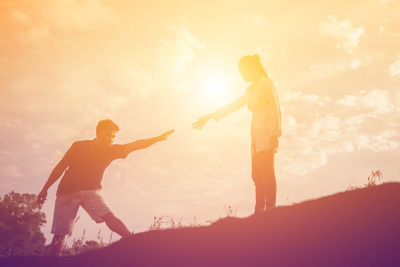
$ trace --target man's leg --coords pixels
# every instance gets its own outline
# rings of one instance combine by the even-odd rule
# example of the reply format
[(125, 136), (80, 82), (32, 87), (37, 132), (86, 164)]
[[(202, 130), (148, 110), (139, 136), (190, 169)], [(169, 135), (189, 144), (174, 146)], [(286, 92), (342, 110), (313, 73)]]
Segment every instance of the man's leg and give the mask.
[(111, 212), (110, 212), (103, 216), (102, 215), (102, 219), (103, 219), (110, 230), (117, 233), (123, 238), (127, 237), (132, 235), (131, 231), (127, 228), (125, 224)]
[(61, 252), (63, 248), (65, 240), (65, 235), (54, 235), (53, 239), (52, 239), (50, 255), (55, 256), (61, 256)]
[(57, 196), (55, 204), (53, 223), (51, 233), (54, 234), (50, 248), (51, 248), (50, 254), (56, 256), (60, 256), (64, 245), (65, 237), (67, 234), (71, 234), (75, 222), (75, 218), (79, 208), (79, 204), (80, 200), (76, 198), (76, 194), (72, 194), (62, 195)]
[(120, 219), (116, 217), (107, 205), (104, 200), (100, 190), (91, 190), (85, 192), (81, 205), (96, 223), (100, 223), (104, 221), (110, 230), (117, 233), (122, 237), (127, 237), (133, 234), (132, 233)]

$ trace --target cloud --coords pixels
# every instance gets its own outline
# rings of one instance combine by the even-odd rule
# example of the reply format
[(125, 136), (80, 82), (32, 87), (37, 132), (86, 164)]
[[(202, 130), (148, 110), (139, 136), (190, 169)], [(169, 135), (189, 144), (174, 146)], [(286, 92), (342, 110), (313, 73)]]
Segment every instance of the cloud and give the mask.
[(345, 153), (359, 151), (387, 151), (397, 149), (400, 145), (400, 133), (395, 126), (391, 127), (381, 127), (377, 124), (371, 126), (376, 129), (371, 130), (370, 127), (373, 122), (368, 116), (363, 115), (353, 116), (344, 119), (328, 114), (314, 120), (310, 123), (293, 123), (293, 119), (283, 136), (278, 159), (280, 170), (289, 174), (304, 175), (311, 171), (327, 164), (329, 156), (339, 153)]
[(356, 107), (358, 103), (358, 98), (356, 96), (352, 95), (346, 95), (341, 99), (337, 100), (337, 103), (344, 106), (349, 107)]
[(245, 13), (246, 20), (248, 20), (250, 22), (251, 26), (256, 27), (262, 27), (266, 25), (267, 24), (267, 20), (266, 17), (265, 17), (260, 14), (256, 13), (247, 13), (246, 15)]
[(338, 21), (334, 16), (330, 16), (319, 24), (319, 29), (321, 34), (332, 37), (337, 39), (338, 41), (337, 47), (345, 49), (348, 53), (352, 53), (353, 49), (358, 47), (360, 37), (364, 34), (365, 31), (363, 27), (353, 27), (349, 18), (342, 21)]
[(361, 62), (361, 61), (357, 59), (353, 59), (352, 64), (351, 62), (351, 67), (352, 69), (356, 69), (360, 66)]
[(295, 84), (309, 83), (313, 81), (329, 79), (339, 75), (347, 72), (351, 70), (351, 66), (352, 62), (347, 58), (336, 58), (333, 60), (329, 61), (319, 64), (314, 64), (307, 66), (309, 67), (297, 70), (296, 74), (292, 79), (291, 77), (292, 82), (297, 83)]
[(44, 21), (53, 27), (63, 30), (85, 30), (93, 28), (100, 28), (106, 24), (116, 21), (116, 17), (111, 9), (97, 0), (85, 0), (81, 1), (73, 0), (58, 0), (56, 1), (50, 1), (45, 5), (42, 6), (43, 9), (41, 14)]
[(363, 135), (359, 136), (355, 143), (356, 143), (358, 149), (363, 149), (373, 151), (375, 152), (391, 150), (398, 148), (400, 145), (399, 141), (400, 135), (399, 131), (383, 131), (381, 134), (373, 136), (369, 135)]
[(346, 153), (360, 151), (367, 152), (387, 151), (397, 149), (400, 144), (400, 109), (396, 106), (400, 94), (393, 90), (381, 90), (375, 89), (370, 91), (362, 90), (355, 94), (349, 94), (336, 99), (330, 97), (289, 90), (283, 91), (281, 100), (282, 106), (288, 107), (283, 114), (283, 133), (278, 161), (281, 170), (289, 174), (302, 175), (327, 164), (330, 156), (339, 153)]
[[(389, 72), (390, 76), (396, 77), (400, 78), (400, 59), (392, 63), (389, 67)], [(398, 57), (400, 57), (399, 55)]]
[(181, 25), (170, 25), (168, 27), (169, 33), (173, 36), (161, 40), (161, 44), (156, 48), (154, 57), (159, 66), (163, 68), (171, 68), (176, 71), (181, 71), (185, 69), (187, 65), (193, 60), (196, 54), (196, 50), (204, 47), (204, 44), (197, 39), (187, 28)]
[(9, 164), (7, 165), (0, 165), (0, 172), (2, 176), (2, 178), (18, 178), (22, 177), (22, 172), (21, 174), (20, 168), (18, 164)]
[(397, 8), (400, 4), (399, 0), (377, 0), (380, 2), (384, 4), (386, 4), (392, 7)]
[[(0, 192), (8, 191), (16, 185), (22, 182), (24, 178), (24, 174), (20, 164), (18, 164), (18, 162), (14, 160), (9, 160), (15, 156), (13, 155), (9, 155), (12, 154), (8, 151), (1, 150), (0, 153), (0, 158), (2, 161), (2, 163), (0, 163)], [(8, 162), (5, 165), (4, 162)]]
[(341, 129), (341, 121), (340, 119), (329, 114), (328, 114), (324, 117), (315, 119), (310, 126), (310, 127), (306, 132), (306, 136), (311, 139), (317, 139), (325, 141), (335, 141), (337, 140), (343, 135)]
[(4, 16), (1, 22), (8, 28), (2, 32), (2, 35), (6, 34), (9, 42), (15, 35), (19, 41), (23, 43), (39, 47), (39, 44), (48, 43), (55, 40), (65, 41), (73, 36), (76, 32), (88, 31), (97, 29), (104, 30), (104, 27), (118, 21), (116, 16), (111, 8), (97, 0), (69, 0), (47, 1), (45, 0), (40, 4), (35, 5), (28, 2), (14, 1), (3, 1), (3, 8)]
[(20, 39), (22, 42), (29, 43), (35, 46), (37, 46), (42, 42), (45, 40), (50, 38), (51, 36), (50, 30), (48, 26), (46, 25), (34, 25), (30, 27), (30, 29), (25, 32), (21, 32), (18, 34)]
[(315, 94), (304, 93), (300, 91), (290, 90), (286, 90), (281, 93), (281, 101), (283, 105), (291, 105), (294, 103), (292, 102), (299, 104), (316, 104), (320, 106), (323, 106), (328, 103), (331, 102), (331, 97), (327, 96), (322, 96)]
[(10, 16), (11, 20), (21, 24), (28, 25), (31, 23), (31, 19), (29, 15), (22, 11), (18, 9), (12, 9), (10, 12)]
[(360, 98), (360, 102), (363, 107), (370, 108), (372, 109), (374, 114), (386, 114), (390, 113), (394, 110), (394, 106), (389, 99), (388, 94), (390, 93), (386, 90), (371, 90), (365, 94)]
[(220, 154), (220, 151), (204, 146), (199, 146), (201, 145), (194, 147), (194, 152), (197, 153), (203, 153), (208, 155), (212, 154), (216, 155)]
[(387, 114), (393, 112), (395, 108), (395, 106), (389, 98), (389, 91), (385, 90), (372, 90), (367, 92), (362, 90), (358, 95), (346, 95), (342, 98), (336, 101), (341, 105), (346, 107), (350, 107), (358, 109), (368, 109), (370, 114), (377, 115), (383, 114)]
[(6, 128), (10, 128), (18, 126), (21, 126), (22, 124), (21, 120), (14, 118), (7, 117), (3, 115), (0, 115), (0, 128), (4, 129)]

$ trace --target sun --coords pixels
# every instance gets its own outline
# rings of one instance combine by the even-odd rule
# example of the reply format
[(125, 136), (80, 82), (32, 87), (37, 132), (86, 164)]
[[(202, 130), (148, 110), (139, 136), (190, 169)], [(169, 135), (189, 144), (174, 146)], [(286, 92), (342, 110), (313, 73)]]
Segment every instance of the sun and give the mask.
[(223, 76), (219, 75), (209, 75), (204, 78), (203, 83), (203, 89), (204, 95), (207, 100), (211, 102), (224, 102), (224, 99), (228, 96), (228, 92), (229, 88), (227, 79)]

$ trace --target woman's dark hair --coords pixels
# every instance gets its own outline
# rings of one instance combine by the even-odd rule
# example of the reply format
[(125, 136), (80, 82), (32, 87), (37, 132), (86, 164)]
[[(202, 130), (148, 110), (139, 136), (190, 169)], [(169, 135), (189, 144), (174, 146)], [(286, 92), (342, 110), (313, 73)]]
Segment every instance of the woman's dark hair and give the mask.
[(242, 57), (239, 61), (239, 68), (251, 69), (251, 70), (259, 72), (266, 77), (268, 77), (264, 68), (260, 60), (260, 59), (259, 55), (255, 54), (256, 55), (247, 55)]

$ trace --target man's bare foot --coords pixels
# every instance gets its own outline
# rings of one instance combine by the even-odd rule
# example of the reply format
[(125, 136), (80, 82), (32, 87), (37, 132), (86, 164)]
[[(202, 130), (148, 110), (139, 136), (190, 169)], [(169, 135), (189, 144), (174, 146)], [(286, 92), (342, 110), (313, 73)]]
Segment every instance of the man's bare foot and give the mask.
[(119, 239), (121, 240), (125, 240), (123, 239), (129, 238), (134, 236), (134, 232), (130, 232), (132, 233), (129, 235), (123, 236)]

